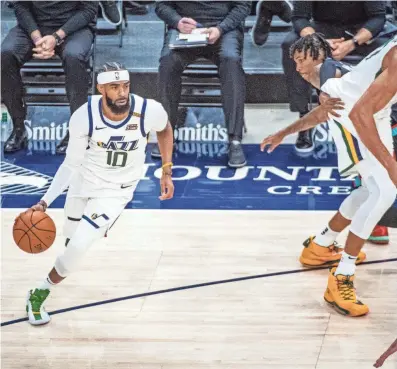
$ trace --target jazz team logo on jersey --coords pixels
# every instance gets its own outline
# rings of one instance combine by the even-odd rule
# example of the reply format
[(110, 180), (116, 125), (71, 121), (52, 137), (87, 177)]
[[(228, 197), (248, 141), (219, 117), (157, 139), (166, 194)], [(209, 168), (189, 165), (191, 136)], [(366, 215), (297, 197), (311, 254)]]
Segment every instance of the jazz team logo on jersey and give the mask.
[(99, 147), (104, 148), (108, 150), (132, 151), (137, 149), (139, 140), (129, 141), (124, 141), (125, 137), (126, 136), (111, 136), (108, 141), (109, 142), (105, 143), (101, 141), (98, 141), (97, 144)]

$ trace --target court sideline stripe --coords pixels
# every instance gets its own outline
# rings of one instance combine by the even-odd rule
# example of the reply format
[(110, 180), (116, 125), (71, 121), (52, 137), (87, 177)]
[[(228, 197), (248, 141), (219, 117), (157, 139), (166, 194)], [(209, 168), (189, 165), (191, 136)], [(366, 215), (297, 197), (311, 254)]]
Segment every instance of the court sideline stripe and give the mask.
[[(74, 306), (49, 312), (49, 315), (54, 315), (87, 308), (133, 299), (162, 294), (173, 292), (210, 286), (214, 285), (231, 283), (256, 279), (300, 273), (312, 271), (329, 269), (328, 265), (327, 267), (322, 267), (306, 269), (299, 269), (277, 272), (255, 275), (248, 276), (202, 283), (183, 286), (160, 290), (131, 295), (112, 299), (104, 300), (86, 304)], [(384, 259), (364, 262), (361, 265), (377, 264), (391, 262), (397, 262), (397, 258), (392, 258), (388, 259)], [(2, 322), (1, 327), (27, 321), (28, 317)]]

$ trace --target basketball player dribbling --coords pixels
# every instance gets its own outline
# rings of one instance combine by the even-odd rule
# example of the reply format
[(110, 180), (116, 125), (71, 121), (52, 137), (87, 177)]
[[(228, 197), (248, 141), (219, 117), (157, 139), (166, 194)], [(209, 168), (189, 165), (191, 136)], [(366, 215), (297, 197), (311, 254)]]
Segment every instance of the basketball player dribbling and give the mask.
[(158, 142), (162, 158), (161, 201), (173, 198), (174, 188), (171, 176), (173, 143), (173, 132), (167, 114), (160, 103), (130, 93), (129, 72), (118, 63), (105, 63), (97, 78), (99, 94), (92, 97), (71, 116), (69, 124), (70, 139), (65, 160), (59, 168), (47, 192), (33, 210), (45, 211), (52, 202), (68, 188), (65, 206), (65, 218), (64, 233), (67, 238), (65, 251), (56, 259), (54, 266), (43, 283), (29, 291), (26, 304), (26, 308), (29, 321), (32, 325), (40, 325), (50, 322), (50, 317), (44, 308), (44, 303), (53, 288), (72, 272), (76, 270), (89, 247), (105, 235), (131, 200), (135, 189), (143, 173), (147, 136), (150, 130), (157, 131)]
[[(322, 92), (328, 94), (339, 113), (330, 114), (328, 105), (319, 106), (290, 126), (264, 139), (261, 144), (262, 152), (268, 144), (271, 153), (287, 135), (314, 127), (327, 119), (337, 148), (339, 170), (342, 176), (354, 174), (361, 176), (363, 184), (345, 199), (337, 212), (323, 231), (307, 241), (300, 258), (301, 263), (307, 266), (316, 266), (327, 265), (331, 267), (324, 299), (340, 313), (349, 316), (360, 316), (369, 313), (369, 307), (357, 299), (354, 283), (356, 264), (365, 259), (365, 254), (360, 251), (376, 225), (385, 213), (393, 204), (396, 198), (397, 174), (397, 163), (393, 156), (393, 140), (390, 125), (391, 106), (397, 102), (397, 36), (369, 55), (359, 64), (340, 78), (330, 78), (321, 87)], [(299, 40), (293, 56), (297, 63), (297, 70), (300, 71), (299, 59), (313, 58), (312, 52), (306, 48), (311, 43), (305, 43), (311, 35)], [(350, 231), (343, 251), (333, 245), (337, 236), (350, 224)], [(340, 110), (343, 101), (344, 109)]]

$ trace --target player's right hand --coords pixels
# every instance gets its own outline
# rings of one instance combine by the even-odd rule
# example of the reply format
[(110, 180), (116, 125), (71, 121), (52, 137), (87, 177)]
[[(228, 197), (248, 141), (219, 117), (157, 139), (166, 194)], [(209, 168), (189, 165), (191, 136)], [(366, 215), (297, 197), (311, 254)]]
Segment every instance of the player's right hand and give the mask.
[(177, 27), (180, 32), (186, 34), (190, 34), (196, 27), (197, 23), (194, 19), (185, 17), (183, 17), (178, 23)]
[(335, 117), (339, 118), (341, 116), (335, 111), (338, 110), (344, 110), (344, 102), (339, 98), (333, 98), (329, 95), (327, 93), (321, 92), (319, 98), (320, 104), (322, 109), (326, 110), (327, 112), (328, 113)]
[(265, 149), (267, 145), (271, 145), (270, 146), (267, 150), (268, 153), (271, 153), (276, 147), (280, 145), (284, 138), (284, 134), (280, 131), (276, 133), (265, 138), (260, 145), (260, 146), (262, 153)]

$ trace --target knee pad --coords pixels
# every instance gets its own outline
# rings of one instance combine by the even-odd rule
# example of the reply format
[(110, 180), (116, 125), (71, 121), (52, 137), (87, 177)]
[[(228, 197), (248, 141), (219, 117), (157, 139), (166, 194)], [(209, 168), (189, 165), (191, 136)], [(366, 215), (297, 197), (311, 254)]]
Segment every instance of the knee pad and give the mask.
[(63, 253), (56, 259), (55, 266), (56, 271), (61, 277), (65, 277), (78, 268), (90, 246), (103, 237), (108, 227), (95, 228), (83, 220), (79, 225), (73, 236), (68, 243)]
[(369, 194), (365, 202), (362, 204), (353, 217), (350, 229), (354, 234), (363, 239), (368, 239), (372, 231), (381, 219), (385, 213), (393, 204), (396, 198), (396, 188), (390, 178), (383, 177), (382, 179), (373, 177), (368, 177), (365, 181)]
[(351, 221), (353, 217), (362, 204), (366, 201), (369, 195), (369, 192), (367, 188), (362, 186), (352, 191), (352, 192), (342, 203), (339, 209), (339, 211), (343, 217)]

